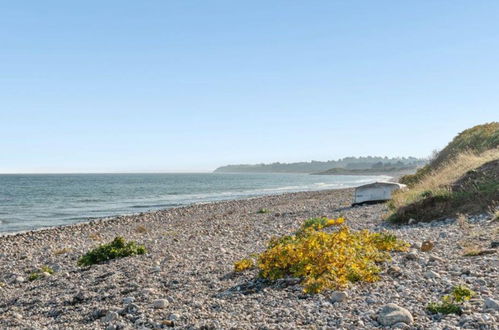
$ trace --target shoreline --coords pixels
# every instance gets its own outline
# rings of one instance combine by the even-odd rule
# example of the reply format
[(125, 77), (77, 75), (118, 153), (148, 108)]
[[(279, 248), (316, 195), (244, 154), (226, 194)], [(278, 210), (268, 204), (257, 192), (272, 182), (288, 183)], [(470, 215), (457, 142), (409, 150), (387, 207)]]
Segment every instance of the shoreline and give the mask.
[(115, 221), (121, 218), (140, 217), (145, 215), (159, 212), (172, 211), (192, 208), (193, 207), (214, 204), (212, 205), (219, 204), (242, 201), (248, 201), (260, 199), (265, 199), (268, 197), (273, 197), (277, 196), (318, 192), (339, 191), (352, 190), (355, 188), (341, 188), (337, 189), (326, 189), (310, 190), (286, 192), (265, 194), (256, 196), (252, 196), (240, 198), (216, 200), (215, 201), (195, 202), (180, 206), (176, 206), (168, 208), (164, 208), (135, 213), (111, 215), (106, 217), (100, 217), (79, 222), (67, 224), (51, 226), (19, 231), (9, 232), (0, 232), (0, 238), (10, 236), (14, 236), (26, 234), (33, 234), (42, 231), (48, 231), (72, 227), (90, 225), (90, 226), (97, 225), (103, 222), (111, 221)]
[[(199, 201), (193, 200), (182, 205), (177, 205), (169, 207), (164, 207), (147, 209), (142, 212), (130, 211), (129, 213), (119, 212), (107, 215), (94, 217), (82, 217), (75, 222), (55, 224), (40, 227), (36, 227), (32, 229), (25, 229), (10, 231), (1, 231), (1, 220), (0, 223), (0, 237), (11, 235), (60, 227), (69, 226), (77, 224), (103, 220), (124, 216), (135, 216), (140, 214), (165, 210), (209, 203), (214, 203), (228, 201), (241, 200), (271, 196), (290, 193), (295, 193), (321, 191), (333, 190), (354, 189), (354, 187), (342, 187), (334, 188), (328, 187), (332, 184), (327, 184), (325, 188), (302, 186), (291, 189), (287, 186), (282, 187), (268, 188), (230, 192), (234, 196), (225, 197), (225, 192), (220, 193), (214, 197), (206, 197), (204, 201)], [(365, 175), (357, 174), (355, 175), (336, 175), (339, 176), (377, 177), (376, 181), (392, 181), (396, 182), (397, 177), (388, 175), (379, 174)], [(82, 209), (79, 211), (83, 212), (86, 210)], [(108, 173), (102, 173), (104, 176)], [(7, 220), (6, 224), (10, 223)]]
[[(111, 329), (162, 328), (173, 325), (178, 329), (225, 328), (253, 329), (258, 328), (277, 329), (327, 327), (340, 329), (363, 328), (380, 328), (377, 313), (386, 303), (394, 303), (409, 310), (420, 328), (460, 327), (465, 323), (470, 327), (492, 327), (499, 319), (499, 311), (485, 311), (482, 307), (484, 299), (498, 297), (499, 290), (495, 284), (499, 277), (497, 256), (491, 255), (464, 258), (456, 252), (465, 233), (453, 219), (429, 224), (419, 224), (400, 227), (385, 223), (381, 218), (387, 210), (384, 204), (350, 207), (353, 189), (287, 193), (236, 200), (214, 202), (104, 219), (0, 237), (0, 328), (45, 328)], [(357, 283), (345, 290), (348, 296), (342, 303), (334, 302), (332, 291), (306, 296), (297, 282), (282, 280), (268, 283), (257, 278), (257, 269), (241, 273), (233, 273), (233, 263), (254, 253), (263, 252), (270, 237), (293, 233), (307, 218), (344, 216), (351, 230), (368, 229), (374, 231), (390, 230), (417, 248), (424, 239), (436, 242), (436, 248), (428, 254), (415, 248), (409, 253), (395, 253), (391, 264), (384, 265), (381, 281), (373, 283)], [(463, 275), (467, 283), (479, 296), (467, 307), (466, 320), (461, 320), (458, 316), (435, 319), (425, 311), (428, 301), (435, 301), (448, 291), (450, 286), (463, 281)], [(111, 241), (117, 235), (146, 246), (148, 254), (115, 260), (85, 268), (76, 265), (78, 258), (97, 245)], [(480, 239), (490, 240), (494, 232), (486, 217), (469, 219), (469, 229), (484, 229)], [(29, 274), (43, 266), (50, 266), (56, 272), (33, 281), (28, 280)], [(440, 277), (428, 278), (425, 274), (431, 270)], [(262, 208), (269, 209), (269, 213), (257, 213)], [(396, 274), (386, 271), (398, 267)]]

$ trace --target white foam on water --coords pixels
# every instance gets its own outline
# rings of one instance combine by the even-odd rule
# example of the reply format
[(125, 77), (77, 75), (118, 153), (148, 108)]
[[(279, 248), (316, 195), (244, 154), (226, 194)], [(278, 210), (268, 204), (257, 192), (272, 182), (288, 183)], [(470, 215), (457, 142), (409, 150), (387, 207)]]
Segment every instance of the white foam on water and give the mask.
[[(0, 232), (14, 232), (87, 221), (91, 218), (100, 218), (151, 211), (186, 205), (286, 193), (288, 192), (313, 191), (354, 187), (368, 183), (389, 180), (390, 176), (348, 176), (344, 175), (318, 176), (291, 175), (239, 176), (218, 175), (210, 177), (185, 178), (181, 180), (165, 181), (166, 186), (159, 185), (154, 181), (153, 189), (142, 193), (146, 185), (141, 181), (133, 184), (140, 189), (129, 194), (118, 194), (122, 188), (115, 188), (116, 192), (97, 189), (106, 185), (102, 184), (96, 188), (90, 184), (85, 186), (89, 181), (81, 180), (76, 188), (81, 190), (81, 185), (87, 188), (85, 197), (78, 195), (77, 199), (66, 198), (67, 194), (56, 189), (56, 194), (49, 195), (45, 202), (38, 202), (39, 195), (33, 194), (31, 199), (23, 199), (26, 204), (13, 203), (0, 206), (0, 211), (7, 216), (0, 220)], [(8, 191), (14, 190), (18, 187), (14, 185)], [(113, 183), (120, 182), (118, 177)]]

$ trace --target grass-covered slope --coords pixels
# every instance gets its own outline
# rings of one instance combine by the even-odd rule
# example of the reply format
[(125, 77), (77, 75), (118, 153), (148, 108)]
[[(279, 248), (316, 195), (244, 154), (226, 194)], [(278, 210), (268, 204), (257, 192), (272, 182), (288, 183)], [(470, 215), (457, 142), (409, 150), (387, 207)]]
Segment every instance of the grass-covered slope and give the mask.
[(390, 205), (392, 212), (388, 217), (392, 222), (405, 223), (411, 218), (417, 221), (429, 221), (444, 217), (453, 216), (459, 213), (470, 213), (487, 211), (499, 203), (499, 148), (494, 148), (478, 154), (470, 151), (461, 153), (442, 164), (435, 170), (431, 170), (426, 174), (408, 190), (398, 191), (394, 194)]
[(424, 177), (437, 170), (444, 165), (463, 152), (481, 153), (485, 151), (499, 147), (499, 122), (492, 122), (481, 125), (478, 125), (464, 131), (459, 134), (442, 150), (438, 154), (429, 164), (421, 168), (414, 175), (405, 175), (398, 181), (409, 186), (414, 186), (423, 180)]

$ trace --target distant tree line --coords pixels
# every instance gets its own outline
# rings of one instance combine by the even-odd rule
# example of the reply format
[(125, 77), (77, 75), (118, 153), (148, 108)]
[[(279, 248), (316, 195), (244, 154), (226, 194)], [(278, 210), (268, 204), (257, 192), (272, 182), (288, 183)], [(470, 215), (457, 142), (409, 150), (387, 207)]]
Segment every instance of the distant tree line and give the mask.
[(334, 168), (338, 168), (352, 170), (381, 169), (402, 169), (415, 168), (425, 164), (426, 160), (413, 157), (394, 157), (394, 158), (374, 156), (367, 156), (363, 157), (346, 157), (338, 160), (320, 161), (301, 162), (291, 163), (283, 163), (277, 162), (269, 164), (250, 164), (228, 165), (217, 168), (214, 172), (249, 173), (314, 173), (326, 171)]

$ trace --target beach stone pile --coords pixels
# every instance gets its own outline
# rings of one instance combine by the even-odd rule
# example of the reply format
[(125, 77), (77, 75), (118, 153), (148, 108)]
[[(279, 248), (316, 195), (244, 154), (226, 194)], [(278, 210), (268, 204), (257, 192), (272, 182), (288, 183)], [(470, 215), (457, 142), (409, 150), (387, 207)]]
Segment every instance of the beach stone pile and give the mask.
[[(381, 219), (387, 210), (384, 204), (350, 207), (353, 190), (347, 189), (286, 194), (233, 201), (211, 203), (106, 219), (80, 224), (0, 237), (0, 329), (7, 329), (156, 329), (172, 327), (182, 329), (360, 329), (383, 328), (414, 329), (497, 329), (499, 320), (499, 298), (498, 223), (488, 214), (470, 217), (399, 226), (386, 223)], [(355, 230), (390, 231), (411, 244), (411, 251), (393, 253), (393, 262), (382, 265), (381, 281), (373, 283), (359, 283), (341, 291), (327, 291), (314, 295), (304, 295), (299, 279), (293, 278), (270, 282), (258, 278), (256, 269), (240, 273), (233, 273), (233, 262), (264, 250), (269, 239), (274, 236), (293, 233), (306, 218), (324, 216), (334, 217), (343, 215), (348, 225)], [(146, 245), (148, 254), (118, 259), (88, 267), (77, 267), (78, 257), (100, 244), (110, 242), (116, 235)], [(431, 301), (438, 301), (456, 285), (468, 285), (477, 295), (464, 304), (462, 315), (430, 314), (425, 307)], [(30, 275), (44, 266), (50, 267), (53, 271), (30, 281)], [(489, 252), (464, 254), (470, 246)], [(270, 212), (259, 213), (264, 208)]]

